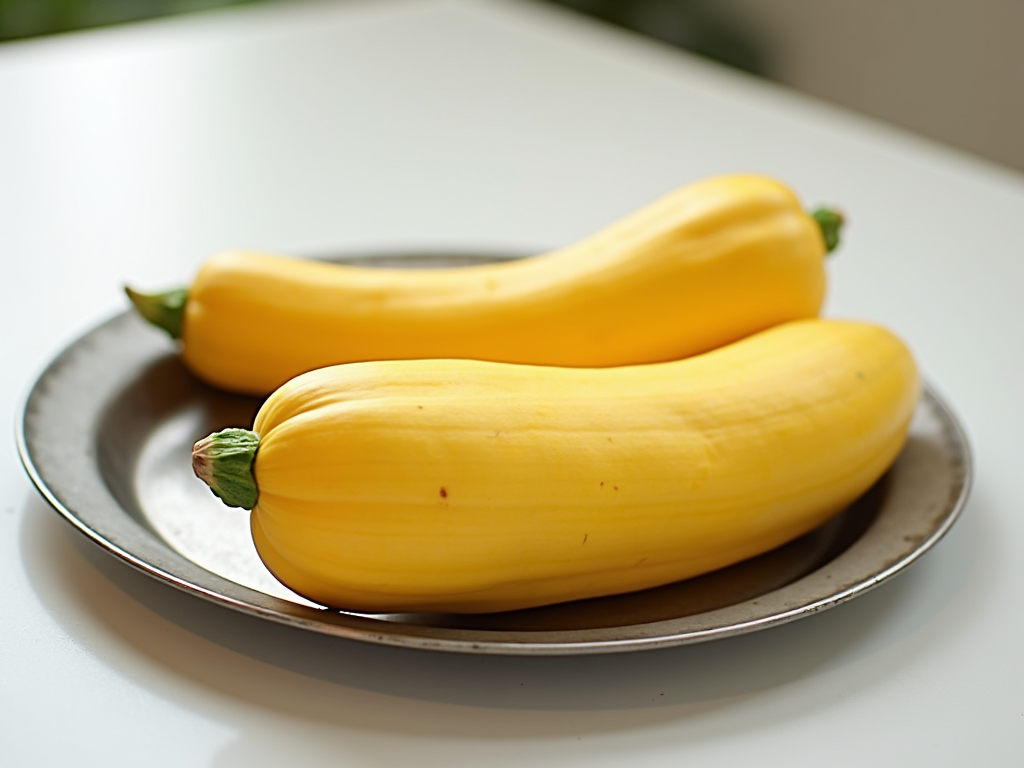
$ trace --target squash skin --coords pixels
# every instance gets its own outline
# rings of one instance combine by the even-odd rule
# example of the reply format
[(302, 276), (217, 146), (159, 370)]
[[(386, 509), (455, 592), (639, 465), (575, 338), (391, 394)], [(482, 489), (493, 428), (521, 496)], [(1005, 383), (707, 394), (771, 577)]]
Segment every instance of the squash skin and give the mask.
[(260, 497), (250, 516), (256, 550), (273, 574), (292, 590), (324, 606), (367, 612), (484, 612), (509, 610), (644, 589), (708, 572), (770, 550), (813, 529), (867, 490), (893, 462), (905, 440), (920, 388), (914, 359), (900, 340), (878, 326), (844, 321), (809, 320), (787, 323), (703, 355), (669, 363), (606, 369), (547, 368), (461, 360), (388, 361), (343, 365), (301, 375), (270, 396), (253, 425), (261, 440), (253, 467)]
[(666, 361), (701, 353), (785, 321), (818, 316), (825, 294), (824, 243), (820, 228), (786, 186), (761, 176), (737, 175), (714, 178), (683, 187), (593, 236), (563, 249), (520, 261), (438, 270), (409, 270), (364, 268), (245, 252), (227, 252), (205, 262), (189, 290), (182, 331), (184, 362), (196, 375), (214, 385), (239, 392), (264, 395), (304, 371), (346, 362), (427, 358), (455, 358), (569, 367), (607, 367)]

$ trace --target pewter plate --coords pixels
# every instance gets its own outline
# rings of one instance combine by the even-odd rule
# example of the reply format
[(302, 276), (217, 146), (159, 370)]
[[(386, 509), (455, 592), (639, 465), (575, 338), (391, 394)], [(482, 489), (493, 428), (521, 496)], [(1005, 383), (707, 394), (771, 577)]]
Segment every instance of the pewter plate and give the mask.
[[(936, 543), (954, 523), (964, 505), (970, 485), (971, 458), (964, 434), (949, 408), (927, 387), (918, 407), (907, 444), (889, 472), (858, 501), (817, 530), (772, 552), (711, 574), (647, 591), (521, 611), (473, 616), (428, 614), (372, 615), (330, 611), (307, 601), (278, 584), (260, 562), (248, 533), (248, 513), (223, 506), (191, 472), (190, 454), (193, 441), (225, 426), (250, 426), (260, 400), (224, 393), (199, 382), (181, 366), (171, 341), (127, 311), (90, 331), (59, 355), (41, 375), (25, 402), (18, 437), (21, 458), (35, 485), (56, 510), (98, 546), (144, 573), (220, 605), (286, 625), (365, 642), (441, 651), (513, 655), (568, 655), (640, 650), (696, 643), (751, 632), (805, 617), (863, 594), (901, 572)], [(492, 261), (494, 257), (412, 255), (343, 261), (409, 267), (448, 266)]]

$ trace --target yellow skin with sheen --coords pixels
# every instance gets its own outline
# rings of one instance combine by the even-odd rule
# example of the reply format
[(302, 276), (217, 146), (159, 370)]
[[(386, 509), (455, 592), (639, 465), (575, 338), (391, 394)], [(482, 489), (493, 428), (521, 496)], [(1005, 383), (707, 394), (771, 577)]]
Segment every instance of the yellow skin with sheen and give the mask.
[(184, 362), (195, 374), (219, 387), (264, 395), (298, 374), (329, 365), (354, 361), (429, 358), (464, 358), (572, 367), (619, 366), (672, 360), (707, 351), (784, 321), (818, 316), (825, 292), (824, 243), (820, 229), (788, 187), (762, 176), (722, 176), (686, 186), (575, 245), (521, 261), (437, 270), (375, 269), (231, 251), (208, 260), (189, 289), (182, 330)]
[(261, 442), (253, 466), (260, 497), (250, 516), (255, 547), (270, 570), (291, 589), (326, 606), (370, 612), (488, 612), (523, 608), (653, 587), (711, 571), (770, 550), (813, 529), (868, 489), (888, 468), (903, 445), (920, 390), (912, 355), (897, 337), (877, 326), (855, 322), (808, 320), (787, 323), (703, 355), (669, 363), (605, 369), (569, 369), (454, 360), (393, 361), (350, 364), (319, 370), (292, 380), (266, 400), (254, 423)]

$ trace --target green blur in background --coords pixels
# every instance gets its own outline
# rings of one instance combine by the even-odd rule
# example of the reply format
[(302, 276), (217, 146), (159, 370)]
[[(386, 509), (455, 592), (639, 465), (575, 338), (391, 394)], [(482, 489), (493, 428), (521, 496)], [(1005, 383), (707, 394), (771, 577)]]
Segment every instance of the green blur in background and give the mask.
[[(714, 0), (547, 0), (554, 4), (575, 10), (609, 23), (626, 28), (735, 67), (757, 74), (766, 74), (765, 57), (758, 42), (730, 17), (717, 12)], [(8, 41), (234, 5), (248, 4), (267, 0), (0, 0), (0, 41)]]
[(245, 3), (253, 0), (0, 0), (0, 41), (40, 36), (201, 10)]

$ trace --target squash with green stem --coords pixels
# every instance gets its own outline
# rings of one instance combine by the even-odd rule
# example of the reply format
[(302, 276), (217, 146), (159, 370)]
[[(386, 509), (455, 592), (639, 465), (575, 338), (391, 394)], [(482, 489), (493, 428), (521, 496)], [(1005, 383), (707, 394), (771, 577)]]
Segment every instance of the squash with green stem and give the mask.
[(271, 572), (292, 590), (326, 607), (373, 612), (486, 612), (516, 609), (643, 589), (698, 575), (768, 551), (812, 530), (866, 491), (888, 468), (904, 444), (920, 389), (916, 365), (906, 346), (887, 330), (865, 323), (812, 319), (783, 324), (710, 352), (669, 363), (599, 369), (542, 367), (463, 360), (422, 360), (357, 363), (316, 370), (289, 381), (263, 404), (251, 430), (233, 429), (204, 438), (193, 449), (194, 470), (227, 504), (248, 509), (256, 549)]
[(809, 215), (786, 186), (765, 177), (733, 174), (688, 185), (574, 245), (522, 260), (437, 270), (376, 269), (238, 251), (217, 255), (203, 264), (190, 288), (149, 295), (128, 290), (140, 314), (181, 340), (184, 363), (198, 376), (216, 386), (245, 393), (266, 394), (300, 373), (338, 363), (386, 359), (455, 358), (568, 367), (607, 367), (673, 360), (704, 352), (785, 321), (818, 316), (825, 293), (824, 255), (837, 244), (842, 217), (826, 208)]

